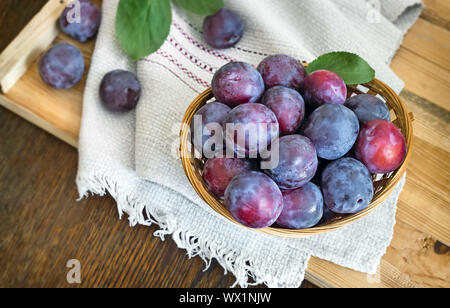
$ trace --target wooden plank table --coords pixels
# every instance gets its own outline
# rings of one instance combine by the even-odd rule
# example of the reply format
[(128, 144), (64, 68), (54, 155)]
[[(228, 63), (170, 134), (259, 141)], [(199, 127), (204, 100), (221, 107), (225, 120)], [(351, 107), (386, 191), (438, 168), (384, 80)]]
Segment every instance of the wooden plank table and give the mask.
[[(93, 198), (82, 202), (74, 208), (71, 204), (77, 196), (73, 182), (76, 170), (76, 152), (54, 140), (48, 142), (48, 136), (28, 126), (15, 130), (20, 125), (12, 115), (0, 109), (0, 134), (5, 137), (0, 140), (1, 157), (0, 168), (0, 220), (0, 267), (8, 269), (0, 273), (0, 286), (65, 286), (65, 262), (69, 259), (78, 257), (84, 265), (83, 286), (187, 286), (202, 287), (227, 286), (233, 282), (233, 276), (224, 276), (217, 264), (205, 273), (201, 273), (202, 261), (197, 258), (189, 262), (170, 240), (165, 245), (150, 236), (155, 227), (128, 229), (126, 221), (117, 222), (112, 199), (106, 198)], [(392, 63), (392, 68), (405, 82), (406, 86), (401, 96), (416, 119), (414, 123), (414, 147), (408, 171), (407, 183), (399, 201), (394, 238), (381, 263), (378, 274), (372, 277), (314, 258), (310, 261), (306, 277), (311, 282), (321, 287), (450, 287), (450, 200), (450, 140), (450, 3), (445, 0), (425, 0), (426, 8), (419, 20), (407, 35)], [(30, 68), (6, 94), (0, 95), (0, 104), (75, 147), (77, 143), (84, 83), (66, 91), (57, 91), (43, 86), (37, 76), (35, 56), (30, 50), (30, 63), (14, 63), (19, 72), (22, 65)], [(52, 16), (60, 10), (60, 2), (51, 0), (40, 13)], [(37, 39), (52, 41), (57, 34), (57, 41), (72, 41), (54, 29)], [(93, 42), (79, 45), (88, 61), (93, 48)], [(42, 21), (34, 19), (23, 31), (36, 31)], [(34, 42), (23, 41), (6, 51), (13, 54), (16, 48), (22, 48)], [(14, 1), (6, 0), (0, 4), (0, 14), (5, 14), (2, 5), (7, 9)], [(0, 42), (5, 45), (13, 37), (1, 37)], [(27, 180), (27, 172), (36, 179)], [(0, 63), (0, 70), (10, 63)]]

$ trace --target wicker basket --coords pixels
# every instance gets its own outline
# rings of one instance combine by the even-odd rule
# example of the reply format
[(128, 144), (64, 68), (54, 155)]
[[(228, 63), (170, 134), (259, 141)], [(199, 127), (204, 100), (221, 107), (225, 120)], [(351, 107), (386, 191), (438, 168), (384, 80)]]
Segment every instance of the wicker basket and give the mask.
[[(370, 205), (364, 210), (358, 213), (350, 215), (339, 215), (326, 223), (312, 228), (297, 230), (270, 227), (262, 229), (253, 229), (259, 232), (284, 237), (290, 237), (294, 238), (305, 237), (337, 229), (347, 225), (365, 216), (371, 212), (387, 198), (401, 178), (405, 172), (409, 160), (412, 147), (413, 133), (412, 123), (413, 119), (412, 113), (408, 113), (404, 105), (399, 97), (392, 89), (382, 82), (376, 79), (365, 85), (348, 87), (348, 95), (366, 93), (373, 95), (379, 95), (386, 101), (387, 105), (390, 110), (393, 123), (400, 129), (406, 140), (408, 152), (405, 160), (401, 166), (394, 172), (380, 176), (373, 175), (374, 191), (374, 197)], [(244, 227), (234, 219), (224, 205), (222, 200), (216, 197), (209, 191), (202, 178), (202, 170), (206, 159), (200, 159), (194, 158), (194, 149), (189, 139), (189, 128), (195, 114), (204, 105), (213, 98), (211, 87), (197, 97), (190, 105), (185, 114), (180, 135), (181, 140), (180, 151), (180, 155), (185, 173), (193, 187), (202, 199), (216, 211), (231, 221)]]

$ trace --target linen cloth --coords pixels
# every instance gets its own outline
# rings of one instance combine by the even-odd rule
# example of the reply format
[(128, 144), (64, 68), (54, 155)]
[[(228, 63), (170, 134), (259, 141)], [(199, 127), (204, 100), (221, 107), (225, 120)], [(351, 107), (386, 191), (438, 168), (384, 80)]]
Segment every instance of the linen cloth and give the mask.
[[(131, 62), (118, 45), (114, 30), (114, 20), (119, 0), (104, 0), (102, 24), (97, 39), (85, 91), (79, 146), (79, 168), (77, 178), (78, 190), (82, 198), (90, 193), (102, 195), (109, 193), (116, 200), (120, 217), (127, 215), (131, 226), (157, 224), (161, 229), (154, 234), (164, 240), (166, 235), (171, 235), (179, 248), (186, 250), (189, 257), (200, 256), (209, 265), (214, 258), (227, 271), (236, 277), (235, 285), (244, 286), (263, 283), (270, 287), (298, 287), (304, 278), (305, 270), (311, 255), (369, 274), (374, 273), (392, 238), (395, 221), (396, 204), (404, 183), (404, 178), (387, 200), (368, 216), (339, 230), (303, 239), (289, 239), (266, 235), (235, 225), (216, 213), (198, 197), (186, 178), (176, 151), (181, 121), (187, 107), (196, 96), (208, 87), (215, 71), (229, 61), (243, 61), (256, 65), (267, 55), (282, 53), (310, 62), (323, 53), (338, 50), (354, 52), (366, 59), (376, 69), (377, 77), (399, 92), (404, 85), (388, 66), (404, 35), (420, 14), (422, 7), (420, 0), (380, 1), (358, 0), (226, 0), (225, 5), (239, 13), (247, 25), (243, 39), (235, 47), (220, 51), (209, 48), (201, 37), (202, 18), (174, 7), (170, 35), (159, 51), (135, 63)], [(112, 69), (126, 69), (136, 73), (143, 89), (143, 94), (136, 110), (125, 114), (108, 113), (101, 105), (98, 90), (102, 77)]]

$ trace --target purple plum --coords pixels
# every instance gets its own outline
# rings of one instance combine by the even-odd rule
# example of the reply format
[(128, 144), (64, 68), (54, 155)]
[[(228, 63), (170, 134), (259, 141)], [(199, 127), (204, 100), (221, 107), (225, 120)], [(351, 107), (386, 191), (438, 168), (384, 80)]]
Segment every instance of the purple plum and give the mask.
[(266, 87), (269, 88), (276, 86), (282, 86), (298, 90), (302, 84), (307, 74), (303, 66), (299, 61), (294, 58), (287, 55), (273, 55), (264, 59), (259, 65), (257, 69), (261, 74), (265, 83)]
[(315, 185), (309, 182), (302, 187), (294, 190), (283, 191), (284, 207), (276, 223), (282, 227), (292, 229), (306, 229), (315, 226), (321, 219), (323, 215), (323, 197), (319, 188)]
[(374, 193), (374, 189), (372, 179), (368, 169), (362, 163), (355, 159), (351, 158), (343, 158), (330, 163), (322, 174), (322, 189), (325, 203), (330, 210), (336, 213), (345, 214), (351, 214), (359, 212), (365, 209), (372, 201)]
[[(275, 168), (264, 170), (278, 185), (281, 189), (286, 190), (296, 189), (308, 183), (314, 176), (317, 170), (318, 164), (318, 160), (316, 150), (312, 142), (306, 137), (299, 135), (290, 135), (279, 138), (278, 151), (277, 151), (276, 147), (272, 147), (272, 152), (269, 158), (263, 159), (263, 162), (271, 161), (271, 164), (278, 162), (277, 166)], [(278, 155), (278, 159), (274, 159), (274, 155)]]
[(275, 182), (266, 175), (260, 172), (252, 171), (247, 171), (240, 174), (233, 178), (226, 190), (225, 195), (225, 205), (235, 219), (242, 224), (251, 228), (263, 228), (271, 226), (278, 218), (283, 208), (283, 197), (281, 192)]
[(62, 43), (53, 47), (42, 56), (38, 64), (38, 71), (43, 81), (47, 84), (57, 89), (68, 89), (79, 83), (83, 76), (85, 65), (84, 59), (82, 53), (74, 46), (66, 43)]
[(406, 157), (407, 151), (407, 147), (405, 139), (400, 130), (392, 123), (386, 120), (378, 119), (366, 123), (362, 128), (355, 147), (355, 152), (356, 156), (361, 162), (365, 164), (371, 173), (383, 174), (394, 171), (401, 166)]
[(228, 115), (224, 122), (226, 132), (225, 136), (227, 152), (233, 151), (242, 156), (253, 158), (267, 150), (271, 143), (277, 139), (279, 135), (279, 127), (277, 119), (274, 113), (267, 107), (261, 104), (250, 103), (239, 106), (233, 109)]
[(210, 158), (206, 163), (204, 167), (202, 176), (206, 184), (213, 194), (220, 198), (222, 198), (228, 185), (233, 178), (239, 174), (245, 171), (252, 171), (252, 166), (251, 162), (245, 159), (233, 158)]
[(222, 49), (229, 48), (235, 46), (239, 42), (243, 35), (244, 31), (244, 23), (242, 19), (234, 12), (228, 9), (223, 8), (214, 15), (206, 17), (203, 24), (203, 35), (207, 43), (214, 48), (218, 49)]
[[(197, 150), (205, 154), (209, 154), (209, 151), (215, 152), (216, 151), (220, 151), (223, 147), (223, 123), (227, 116), (232, 109), (226, 105), (219, 102), (210, 102), (197, 111), (191, 124), (191, 134), (193, 143)], [(214, 136), (217, 136), (219, 140), (215, 140)], [(219, 128), (222, 132), (216, 132)], [(209, 158), (215, 155), (210, 156), (206, 155)]]
[(76, 1), (72, 1), (61, 14), (59, 22), (60, 22), (60, 27), (62, 31), (74, 39), (80, 42), (85, 42), (92, 38), (97, 34), (101, 21), (101, 12), (97, 6), (88, 0), (80, 0)]
[(335, 160), (344, 156), (351, 150), (357, 139), (359, 132), (359, 122), (354, 112), (342, 105), (334, 104), (327, 104), (318, 108), (311, 114), (303, 131), (304, 135), (311, 139), (315, 146), (319, 157), (328, 160)]
[(251, 103), (258, 103), (263, 94), (265, 89), (263, 80), (259, 72), (250, 65), (242, 62), (232, 62), (225, 65), (216, 72), (212, 81), (212, 90), (216, 100), (226, 104), (232, 108), (242, 104)]
[(135, 75), (131, 72), (122, 70), (114, 70), (104, 76), (101, 83), (99, 93), (104, 106), (109, 110), (115, 112), (124, 112), (132, 110), (136, 107), (141, 95), (141, 87), (139, 82)]
[(359, 120), (361, 126), (370, 121), (377, 119), (383, 119), (389, 121), (391, 120), (390, 113), (389, 109), (383, 101), (377, 97), (372, 95), (366, 94), (362, 94), (351, 97), (347, 100), (345, 106), (353, 111), (357, 116)]
[(292, 89), (280, 86), (276, 86), (268, 90), (263, 96), (262, 103), (271, 109), (277, 117), (280, 127), (280, 135), (285, 135), (294, 134), (300, 127), (304, 118), (305, 112), (305, 104), (301, 95), (296, 91)]
[(347, 96), (347, 88), (345, 83), (342, 78), (333, 72), (325, 70), (319, 70), (312, 73), (305, 78), (302, 87), (301, 92), (306, 103), (310, 108), (314, 109), (325, 104), (339, 104), (343, 105), (345, 103)]

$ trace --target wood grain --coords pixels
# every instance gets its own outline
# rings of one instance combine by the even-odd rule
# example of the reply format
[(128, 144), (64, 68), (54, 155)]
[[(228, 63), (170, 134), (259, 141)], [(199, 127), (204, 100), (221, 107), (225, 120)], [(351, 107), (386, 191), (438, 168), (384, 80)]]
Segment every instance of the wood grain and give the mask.
[[(82, 263), (83, 286), (165, 286), (199, 287), (228, 286), (235, 280), (229, 275), (224, 276), (221, 268), (215, 263), (206, 273), (202, 272), (203, 262), (197, 258), (189, 261), (170, 239), (163, 243), (151, 236), (155, 228), (129, 228), (126, 221), (118, 221), (114, 203), (111, 199), (95, 197), (77, 204), (73, 201), (77, 197), (74, 182), (76, 167), (76, 151), (0, 108), (0, 135), (6, 137), (0, 139), (0, 220), (0, 268), (7, 269), (0, 273), (0, 286), (68, 286), (65, 280), (67, 259), (78, 258)], [(406, 89), (401, 95), (409, 110), (415, 113), (415, 147), (412, 154), (406, 185), (398, 203), (397, 222), (393, 241), (381, 263), (378, 277), (371, 277), (315, 258), (311, 259), (306, 276), (308, 280), (322, 287), (450, 287), (450, 252), (446, 245), (450, 244), (449, 148), (450, 116), (450, 70), (448, 53), (450, 8), (447, 0), (425, 0), (426, 7), (419, 21), (408, 34), (400, 50), (393, 60), (392, 69), (405, 81)], [(0, 103), (67, 142), (76, 146), (80, 118), (82, 85), (64, 93), (47, 89), (39, 82), (34, 64), (7, 95), (0, 96)], [(26, 16), (33, 16), (40, 6), (22, 7), (12, 0), (0, 1), (0, 25), (9, 25), (8, 32), (0, 26), (0, 37), (13, 38), (25, 24), (4, 21), (3, 16), (18, 16), (17, 12), (9, 14), (2, 9), (23, 10)], [(88, 60), (93, 46), (83, 45), (83, 52)], [(35, 107), (32, 100), (37, 97), (48, 101)], [(70, 41), (67, 37), (59, 36), (58, 40)], [(6, 42), (0, 41), (0, 46), (7, 46)]]
[(449, 31), (450, 31), (450, 2), (445, 0), (422, 0), (425, 6), (423, 13), (422, 12), (421, 18), (428, 21)]
[(329, 287), (333, 286), (348, 287), (376, 288), (417, 287), (448, 287), (448, 282), (450, 278), (450, 270), (448, 264), (450, 254), (448, 252), (440, 255), (434, 252), (434, 246), (436, 242), (434, 239), (402, 222), (398, 222), (395, 227), (395, 236), (388, 250), (379, 267), (377, 275), (362, 275), (361, 273), (342, 267), (337, 267), (326, 261), (314, 258), (310, 262), (309, 266), (310, 270), (307, 279), (313, 277), (315, 278), (310, 280), (320, 286)]
[[(130, 228), (127, 219), (119, 220), (114, 200), (110, 198), (93, 197), (78, 203), (75, 201), (78, 197), (74, 181), (77, 168), (77, 150), (0, 107), (0, 211), (0, 287), (71, 287), (66, 280), (67, 271), (66, 264), (69, 259), (79, 259), (81, 264), (82, 283), (76, 287), (228, 287), (235, 282), (233, 275), (224, 275), (221, 266), (215, 261), (207, 272), (202, 272), (206, 264), (199, 258), (188, 259), (184, 251), (177, 248), (174, 242), (169, 238), (164, 242), (152, 236), (157, 227), (142, 227)], [(310, 283), (305, 282), (302, 287), (313, 287)]]
[(448, 43), (450, 40), (450, 33), (449, 31), (420, 18), (417, 22), (406, 35), (402, 44), (402, 47), (418, 55), (447, 70), (450, 70), (450, 47)]
[[(197, 257), (189, 261), (183, 250), (178, 249), (171, 239), (164, 242), (152, 236), (157, 227), (142, 227), (130, 228), (126, 220), (119, 220), (114, 199), (95, 197), (76, 203), (78, 197), (74, 181), (77, 168), (77, 150), (0, 107), (0, 216), (0, 287), (72, 287), (66, 282), (67, 260), (78, 259), (81, 263), (82, 281), (80, 287), (228, 287), (234, 283), (234, 276), (223, 274), (223, 269), (214, 261), (207, 272), (203, 272), (204, 262)], [(0, 12), (5, 14), (0, 18), (2, 38), (0, 46), (4, 46), (18, 33), (28, 20), (24, 19), (14, 24), (2, 17), (16, 17), (15, 11), (8, 15), (8, 10), (21, 10), (25, 16), (33, 16), (46, 1), (41, 1), (40, 5), (25, 7), (22, 2), (6, 0), (0, 2)], [(81, 104), (80, 88), (72, 94), (72, 103), (77, 109), (73, 112), (79, 114)], [(61, 98), (56, 92), (41, 89), (36, 95)], [(21, 106), (9, 102), (22, 117), (26, 112), (20, 111)], [(40, 121), (40, 125), (51, 125), (37, 115), (32, 121)], [(10, 28), (11, 36), (3, 31), (6, 24), (15, 26)], [(302, 287), (315, 287), (305, 281)], [(23, 98), (28, 99), (35, 97), (31, 95)], [(92, 43), (87, 48), (93, 49)], [(24, 86), (23, 91), (30, 90)]]
[(406, 89), (427, 100), (430, 101), (444, 109), (450, 110), (450, 101), (447, 99), (450, 94), (450, 71), (411, 51), (405, 48), (400, 48), (393, 60), (391, 66), (393, 70), (405, 83)]
[(79, 259), (82, 267), (82, 287), (170, 287), (193, 286), (197, 287), (218, 286), (226, 287), (235, 281), (231, 275), (224, 275), (220, 267), (215, 264), (209, 272), (202, 275), (203, 261), (197, 258), (189, 261), (183, 252), (170, 240), (163, 243), (151, 234), (157, 229), (141, 227), (130, 228), (126, 220), (119, 220), (114, 201), (110, 198), (94, 197), (79, 203), (74, 202), (78, 196), (74, 182), (77, 163), (77, 154), (76, 150), (2, 109), (0, 113), (0, 130), (2, 137), (0, 141), (0, 208), (0, 287), (68, 287), (66, 280), (67, 269), (66, 264), (69, 259)]
[(28, 1), (25, 9), (23, 1), (13, 1), (10, 0), (6, 1), (0, 1), (0, 51), (4, 50), (9, 43), (16, 37), (23, 28), (39, 10), (43, 7), (47, 0), (38, 0)]

